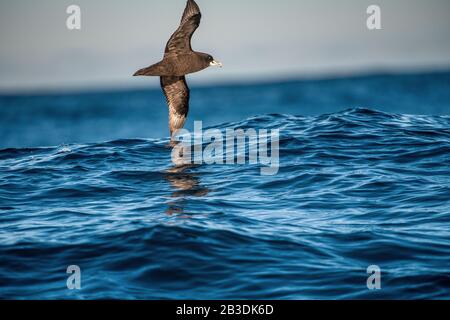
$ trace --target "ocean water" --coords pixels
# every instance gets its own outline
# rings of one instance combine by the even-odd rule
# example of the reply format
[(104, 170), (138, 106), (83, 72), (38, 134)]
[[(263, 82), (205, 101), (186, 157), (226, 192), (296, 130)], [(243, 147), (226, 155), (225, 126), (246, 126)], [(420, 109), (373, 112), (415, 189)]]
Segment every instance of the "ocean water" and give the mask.
[[(282, 83), (202, 88), (193, 88), (191, 120), (204, 120), (205, 125), (223, 130), (230, 128), (280, 129), (280, 169), (276, 176), (260, 176), (260, 165), (202, 165), (174, 169), (168, 144), (164, 100), (159, 91), (129, 91), (80, 94), (1, 96), (0, 104), (0, 299), (376, 299), (449, 299), (450, 292), (450, 73), (395, 76), (377, 76), (317, 81), (294, 81)], [(81, 269), (81, 290), (68, 290), (66, 267), (77, 264)], [(366, 268), (375, 264), (381, 268), (381, 290), (368, 290)]]

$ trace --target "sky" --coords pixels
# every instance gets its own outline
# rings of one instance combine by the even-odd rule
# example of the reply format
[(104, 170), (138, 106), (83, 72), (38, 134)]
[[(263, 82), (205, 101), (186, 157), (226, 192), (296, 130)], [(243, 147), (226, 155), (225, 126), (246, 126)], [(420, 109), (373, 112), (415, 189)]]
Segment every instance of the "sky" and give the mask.
[[(211, 69), (189, 76), (193, 83), (206, 84), (236, 81), (268, 81), (272, 79), (318, 77), (386, 71), (450, 70), (450, 0), (276, 0), (197, 0), (203, 14), (201, 26), (194, 35), (192, 45), (195, 50), (210, 53), (225, 66), (222, 70)], [(156, 78), (136, 78), (130, 77), (136, 70), (158, 62), (162, 57), (166, 42), (178, 26), (186, 0), (38, 0), (0, 0), (0, 91), (137, 86), (157, 86), (159, 82)], [(67, 6), (77, 4), (81, 9), (81, 30), (68, 30), (66, 26)], [(368, 5), (380, 5), (382, 30), (368, 30), (366, 23)]]

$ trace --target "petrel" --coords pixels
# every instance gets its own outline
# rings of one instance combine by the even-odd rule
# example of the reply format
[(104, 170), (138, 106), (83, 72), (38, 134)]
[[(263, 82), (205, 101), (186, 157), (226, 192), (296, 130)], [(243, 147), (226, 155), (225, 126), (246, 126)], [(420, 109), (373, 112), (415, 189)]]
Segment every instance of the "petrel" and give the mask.
[(217, 66), (222, 67), (221, 63), (216, 61), (211, 55), (204, 53), (193, 51), (191, 47), (191, 39), (194, 33), (200, 24), (201, 18), (201, 14), (198, 4), (193, 0), (188, 0), (181, 20), (181, 24), (169, 40), (166, 46), (163, 60), (147, 68), (142, 69), (136, 72), (133, 76), (159, 76), (161, 87), (165, 95), (169, 109), (169, 127), (172, 140), (178, 130), (184, 127), (189, 109), (190, 90), (186, 82), (185, 75), (198, 72), (211, 66)]

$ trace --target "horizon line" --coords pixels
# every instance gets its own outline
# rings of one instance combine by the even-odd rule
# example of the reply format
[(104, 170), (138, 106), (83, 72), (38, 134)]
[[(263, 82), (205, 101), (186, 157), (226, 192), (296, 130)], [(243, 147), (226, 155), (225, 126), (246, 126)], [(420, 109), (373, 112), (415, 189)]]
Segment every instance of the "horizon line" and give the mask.
[[(190, 85), (191, 89), (222, 87), (249, 86), (260, 85), (281, 84), (295, 82), (312, 82), (329, 81), (347, 79), (353, 79), (382, 76), (423, 75), (443, 74), (450, 73), (450, 65), (444, 67), (434, 68), (398, 69), (368, 69), (357, 72), (348, 72), (342, 71), (305, 74), (301, 75), (297, 74), (287, 74), (267, 79), (263, 79), (257, 76), (237, 80), (237, 78), (229, 77), (224, 80), (193, 81)], [(106, 82), (96, 85), (73, 85), (51, 86), (38, 88), (34, 87), (9, 89), (0, 87), (0, 97), (17, 96), (75, 95), (81, 94), (100, 93), (108, 93), (132, 91), (149, 91), (160, 90), (159, 85), (145, 85), (141, 84), (135, 85), (130, 85), (129, 81), (113, 81), (108, 84)]]

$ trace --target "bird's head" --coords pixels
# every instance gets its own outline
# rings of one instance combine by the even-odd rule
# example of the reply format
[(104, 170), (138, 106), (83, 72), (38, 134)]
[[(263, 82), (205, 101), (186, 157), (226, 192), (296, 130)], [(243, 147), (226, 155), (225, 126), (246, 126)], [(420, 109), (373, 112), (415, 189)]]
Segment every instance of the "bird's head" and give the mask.
[(223, 67), (223, 64), (220, 62), (215, 60), (211, 55), (202, 53), (201, 55), (202, 59), (207, 67), (212, 66)]

